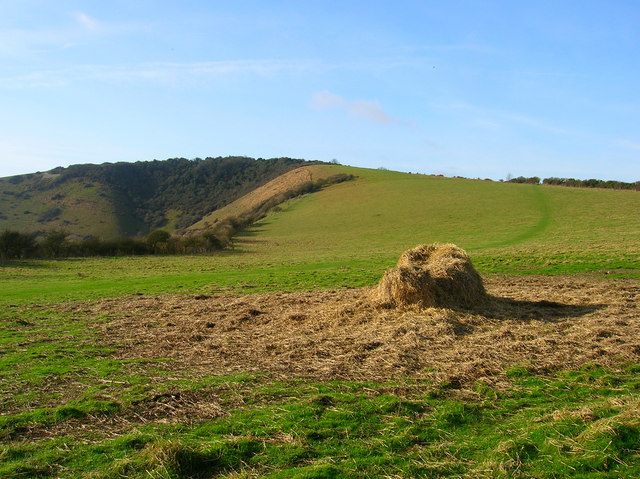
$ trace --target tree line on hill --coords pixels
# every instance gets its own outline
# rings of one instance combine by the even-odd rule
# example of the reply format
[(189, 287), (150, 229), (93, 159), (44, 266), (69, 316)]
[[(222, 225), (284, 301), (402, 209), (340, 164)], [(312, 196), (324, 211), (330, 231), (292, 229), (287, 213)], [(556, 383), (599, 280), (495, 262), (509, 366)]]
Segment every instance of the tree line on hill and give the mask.
[[(144, 235), (167, 224), (165, 212), (175, 208), (183, 212), (174, 224), (180, 229), (190, 226), (207, 214), (218, 209), (277, 177), (299, 167), (319, 163), (285, 157), (268, 159), (233, 156), (201, 159), (174, 158), (161, 161), (156, 160), (127, 163), (82, 164), (56, 168), (39, 177), (32, 174), (11, 177), (8, 181), (14, 184), (24, 183), (25, 187), (35, 190), (50, 190), (66, 182), (75, 181), (104, 186), (110, 199), (114, 204), (122, 234), (126, 236)], [(27, 184), (26, 179), (37, 179)]]
[[(542, 184), (549, 185), (588, 188), (600, 188), (624, 190), (633, 190), (640, 191), (640, 181), (631, 183), (611, 180), (604, 180), (592, 179), (582, 180), (571, 178), (564, 178), (550, 177), (542, 180)], [(520, 176), (518, 177), (509, 179), (508, 182), (516, 183), (537, 184), (541, 184), (541, 179), (538, 177), (526, 177)]]
[(176, 228), (188, 227), (210, 212), (222, 207), (267, 182), (285, 173), (308, 163), (303, 160), (287, 158), (261, 159), (257, 160), (245, 157), (212, 158), (188, 160), (184, 158), (178, 158), (161, 161), (130, 163), (118, 163), (111, 165), (79, 165), (67, 168), (62, 177), (72, 177), (77, 175), (90, 180), (105, 183), (116, 191), (124, 208), (120, 211), (127, 211), (130, 216), (124, 224), (129, 224), (128, 233), (134, 233), (134, 229), (140, 229), (140, 223), (151, 231), (164, 226), (166, 221), (164, 213), (178, 205), (183, 214), (176, 221)]
[(278, 194), (260, 203), (250, 210), (237, 217), (229, 217), (217, 222), (206, 231), (174, 235), (162, 229), (155, 229), (145, 237), (124, 237), (106, 240), (90, 237), (79, 240), (71, 240), (68, 234), (61, 230), (50, 230), (43, 238), (38, 238), (33, 234), (10, 230), (0, 233), (0, 262), (15, 259), (107, 256), (186, 254), (198, 254), (218, 251), (233, 246), (233, 236), (237, 233), (263, 218), (271, 211), (278, 209), (280, 205), (288, 200), (317, 191), (326, 186), (356, 179), (354, 175), (338, 174), (327, 178), (305, 182), (284, 192)]

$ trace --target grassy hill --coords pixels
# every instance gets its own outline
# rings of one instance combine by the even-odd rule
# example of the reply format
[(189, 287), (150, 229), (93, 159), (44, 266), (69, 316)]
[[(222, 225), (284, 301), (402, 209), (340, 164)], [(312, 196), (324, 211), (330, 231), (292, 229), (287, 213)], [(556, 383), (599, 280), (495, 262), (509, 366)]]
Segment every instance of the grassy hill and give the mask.
[(99, 237), (111, 238), (121, 234), (121, 224), (124, 219), (122, 214), (118, 212), (118, 195), (108, 187), (96, 182), (79, 179), (60, 182), (60, 174), (40, 173), (22, 177), (0, 178), (0, 230), (11, 229), (28, 232), (62, 229), (72, 231), (78, 236), (93, 235)]
[[(364, 169), (335, 165), (321, 165), (323, 174), (347, 173), (357, 175), (356, 180), (330, 186), (318, 192), (284, 203), (282, 208), (237, 236), (232, 249), (210, 256), (119, 258), (91, 259), (59, 271), (60, 281), (48, 284), (49, 268), (58, 269), (55, 262), (42, 269), (5, 268), (10, 274), (0, 285), (8, 299), (35, 298), (43, 300), (114, 296), (135, 291), (160, 292), (228, 288), (246, 292), (374, 285), (386, 269), (394, 265), (401, 252), (423, 242), (453, 242), (467, 250), (481, 273), (572, 273), (597, 272), (611, 276), (640, 277), (640, 194), (633, 191), (587, 189), (456, 179)], [(233, 208), (245, 201), (250, 204), (249, 198), (240, 198)], [(25, 280), (12, 282), (11, 276)]]
[(342, 263), (356, 261), (366, 264), (381, 262), (391, 265), (401, 252), (420, 243), (453, 242), (470, 252), (480, 269), (489, 272), (561, 272), (640, 269), (640, 194), (632, 191), (569, 188), (447, 178), (336, 166), (325, 166), (330, 170), (357, 175), (357, 179), (290, 202), (279, 212), (256, 224), (244, 238), (243, 251), (281, 261), (307, 263), (312, 257), (315, 262)]
[(162, 227), (171, 232), (185, 228), (198, 221), (205, 215), (227, 204), (284, 173), (309, 163), (300, 160), (281, 158), (256, 160), (244, 157), (229, 157), (188, 160), (181, 158), (162, 161), (92, 165), (73, 165), (67, 168), (57, 168), (48, 172), (0, 178), (0, 230), (9, 229), (41, 233), (55, 229), (63, 229), (78, 239), (90, 235), (107, 239), (122, 236), (146, 235), (151, 230)]
[(522, 184), (440, 177), (330, 165), (308, 165), (295, 159), (260, 160), (234, 159), (176, 160), (130, 164), (80, 165), (50, 172), (0, 179), (0, 230), (10, 228), (25, 231), (65, 230), (79, 237), (91, 235), (104, 238), (145, 233), (158, 226), (170, 231), (204, 229), (227, 217), (243, 214), (270, 197), (303, 183), (342, 173), (354, 175), (357, 179), (288, 201), (279, 210), (240, 235), (233, 247), (253, 258), (269, 258), (289, 264), (303, 264), (359, 262), (364, 266), (376, 264), (376, 275), (382, 264), (392, 264), (401, 252), (423, 242), (454, 242), (470, 252), (482, 271), (541, 272), (608, 271), (623, 275), (640, 269), (640, 195), (637, 191)]
[(336, 174), (334, 166), (329, 165), (314, 165), (297, 168), (274, 179), (262, 186), (241, 197), (227, 205), (215, 210), (188, 228), (190, 230), (197, 230), (206, 229), (217, 222), (225, 219), (229, 217), (237, 217), (247, 213), (273, 197), (277, 195), (282, 194), (306, 182), (314, 182), (331, 176)]

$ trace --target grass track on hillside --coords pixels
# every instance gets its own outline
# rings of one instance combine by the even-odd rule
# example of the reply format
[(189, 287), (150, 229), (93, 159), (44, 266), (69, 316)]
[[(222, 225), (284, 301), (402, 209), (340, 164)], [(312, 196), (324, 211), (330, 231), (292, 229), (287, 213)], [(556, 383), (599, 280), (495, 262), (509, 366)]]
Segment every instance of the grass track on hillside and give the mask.
[(531, 193), (536, 200), (532, 207), (537, 210), (540, 218), (534, 225), (517, 234), (514, 237), (501, 242), (485, 245), (485, 248), (498, 248), (510, 246), (516, 246), (533, 239), (543, 234), (550, 224), (552, 217), (551, 209), (547, 192), (540, 188), (532, 188)]

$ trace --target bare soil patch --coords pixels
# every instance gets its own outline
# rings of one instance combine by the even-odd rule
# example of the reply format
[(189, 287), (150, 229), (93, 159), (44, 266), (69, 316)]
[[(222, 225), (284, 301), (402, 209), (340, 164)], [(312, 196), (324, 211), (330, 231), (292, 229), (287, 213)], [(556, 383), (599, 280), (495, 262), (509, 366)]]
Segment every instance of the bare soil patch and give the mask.
[(235, 294), (144, 296), (127, 297), (73, 305), (68, 307), (112, 319), (100, 325), (106, 342), (122, 346), (116, 352), (119, 358), (171, 358), (170, 368), (198, 375), (216, 375), (244, 371), (264, 371), (283, 378), (303, 377), (315, 380), (384, 380), (399, 376), (431, 379), (458, 387), (480, 380), (496, 385), (505, 380), (505, 370), (514, 365), (525, 365), (536, 372), (575, 368), (590, 363), (611, 367), (640, 359), (640, 282), (633, 280), (605, 279), (589, 276), (485, 276), (484, 281), (490, 300), (472, 309), (416, 308), (402, 310), (377, 308), (368, 301), (369, 288), (295, 293), (275, 293), (240, 296)]

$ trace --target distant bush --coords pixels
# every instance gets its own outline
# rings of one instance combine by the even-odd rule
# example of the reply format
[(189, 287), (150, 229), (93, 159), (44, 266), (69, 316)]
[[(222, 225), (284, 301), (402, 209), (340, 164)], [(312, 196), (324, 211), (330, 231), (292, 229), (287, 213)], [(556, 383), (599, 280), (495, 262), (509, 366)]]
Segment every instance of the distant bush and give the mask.
[(47, 233), (47, 234), (41, 244), (41, 248), (43, 249), (45, 256), (54, 258), (67, 256), (68, 252), (67, 233), (61, 230), (54, 230)]
[(166, 253), (168, 249), (168, 242), (171, 237), (170, 233), (160, 229), (151, 232), (146, 239), (146, 243), (150, 251), (154, 253)]
[(137, 238), (122, 238), (103, 240), (93, 237), (89, 237), (82, 240), (74, 242), (69, 242), (66, 251), (66, 256), (75, 257), (114, 256), (142, 255), (151, 253), (145, 240)]
[(144, 241), (140, 239), (134, 238), (122, 238), (115, 240), (116, 256), (124, 256), (139, 255), (148, 254), (149, 251)]
[(526, 178), (528, 177), (519, 176), (519, 177), (508, 180), (509, 182), (514, 183), (535, 184), (540, 184), (540, 178), (535, 176)]
[(99, 256), (107, 256), (109, 255), (105, 247), (105, 243), (99, 239), (94, 237), (89, 237), (73, 244), (70, 249), (70, 254), (74, 256), (86, 257)]
[(640, 180), (632, 183), (610, 180), (602, 180), (592, 179), (582, 180), (571, 178), (561, 178), (551, 177), (543, 179), (543, 184), (550, 185), (573, 187), (594, 188), (598, 188), (615, 189), (640, 191)]
[(6, 230), (0, 234), (0, 260), (19, 259), (31, 257), (35, 254), (37, 247), (36, 241), (32, 235), (11, 230)]
[(564, 178), (552, 177), (546, 178), (541, 181), (539, 177), (526, 177), (521, 176), (509, 179), (506, 181), (513, 183), (540, 184), (571, 187), (590, 188), (598, 188), (640, 191), (640, 181), (630, 183), (611, 180), (606, 180), (590, 179), (582, 180), (571, 178)]

